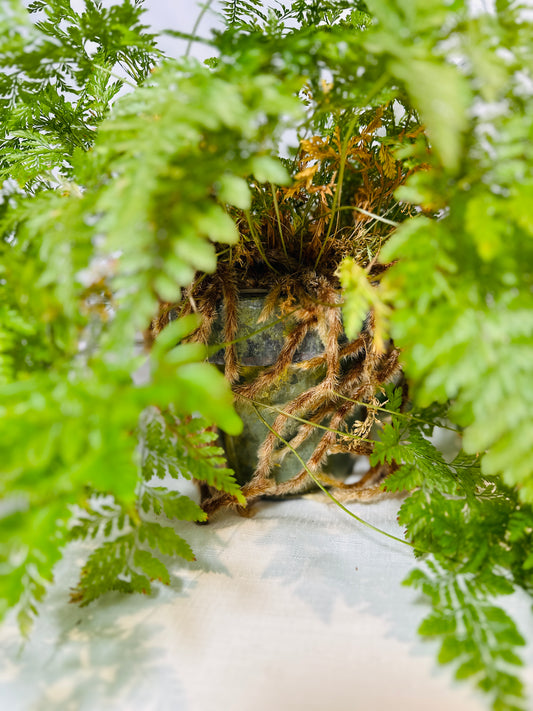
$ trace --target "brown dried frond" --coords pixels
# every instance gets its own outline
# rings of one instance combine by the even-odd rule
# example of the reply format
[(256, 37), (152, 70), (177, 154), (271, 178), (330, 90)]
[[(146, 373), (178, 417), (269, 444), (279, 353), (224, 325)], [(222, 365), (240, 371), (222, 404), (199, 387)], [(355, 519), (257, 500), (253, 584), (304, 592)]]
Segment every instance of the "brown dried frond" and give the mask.
[(335, 496), (340, 502), (345, 503), (353, 501), (370, 501), (379, 498), (389, 497), (395, 495), (383, 489), (383, 482), (397, 467), (391, 464), (379, 464), (370, 468), (359, 481), (351, 484), (345, 484), (341, 482), (333, 492)]
[[(328, 454), (332, 453), (333, 448), (337, 451), (343, 451), (339, 442), (339, 435), (333, 431), (326, 431), (322, 436), (313, 453), (308, 461), (308, 465), (312, 470), (317, 468), (326, 461)], [(346, 419), (357, 406), (350, 402), (343, 402), (334, 410), (329, 423), (330, 430), (340, 430)]]
[(197, 330), (188, 337), (190, 341), (208, 344), (213, 324), (217, 314), (217, 303), (220, 295), (218, 282), (213, 281), (209, 281), (197, 299), (197, 304), (198, 310), (202, 317), (201, 323)]
[(208, 498), (202, 501), (201, 506), (205, 513), (209, 516), (221, 508), (235, 507), (237, 504), (234, 498), (225, 492), (217, 492)]
[(232, 384), (238, 380), (240, 369), (235, 344), (230, 343), (236, 339), (238, 326), (238, 289), (233, 269), (228, 265), (224, 265), (219, 272), (225, 312), (223, 335), (224, 341), (229, 344), (225, 349), (225, 358), (224, 356), (225, 368), (224, 373), (227, 380)]
[(370, 407), (366, 408), (365, 416), (360, 420), (355, 421), (351, 428), (351, 433), (354, 437), (363, 438), (367, 438), (377, 418), (377, 410), (374, 408), (380, 404), (376, 397), (371, 397), (369, 400)]
[(385, 384), (390, 383), (393, 379), (397, 377), (401, 370), (401, 367), (399, 363), (399, 356), (400, 352), (399, 349), (393, 348), (390, 352), (383, 355), (377, 369), (376, 376), (380, 384)]
[(346, 489), (332, 492), (337, 500), (343, 503), (356, 502), (364, 502), (375, 501), (376, 499), (389, 498), (394, 495), (382, 488), (381, 483), (373, 486), (356, 489), (349, 491)]
[[(328, 400), (318, 411), (317, 413), (306, 418), (309, 422), (301, 424), (298, 428), (296, 433), (289, 441), (290, 446), (294, 449), (296, 449), (316, 430), (316, 425), (320, 425), (331, 411), (332, 407), (331, 400)], [(292, 451), (285, 445), (276, 455), (276, 462), (281, 463), (287, 454)]]
[(309, 488), (310, 479), (306, 470), (303, 470), (288, 481), (277, 483), (272, 493), (277, 496), (282, 496), (290, 494), (297, 494)]
[(169, 313), (172, 309), (173, 305), (169, 302), (160, 302), (159, 309), (157, 317), (152, 320), (150, 326), (150, 332), (153, 338), (157, 336), (169, 322)]
[(258, 323), (262, 323), (268, 320), (275, 312), (280, 294), (281, 290), (281, 284), (276, 282), (265, 297), (265, 303), (260, 315), (258, 319)]

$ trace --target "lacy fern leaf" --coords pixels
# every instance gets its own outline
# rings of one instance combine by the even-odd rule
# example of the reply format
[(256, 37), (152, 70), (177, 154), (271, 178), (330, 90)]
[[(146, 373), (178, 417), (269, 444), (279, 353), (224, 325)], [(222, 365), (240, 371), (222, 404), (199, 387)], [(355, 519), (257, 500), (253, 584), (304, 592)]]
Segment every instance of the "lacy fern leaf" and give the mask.
[[(439, 663), (454, 665), (456, 679), (472, 679), (478, 687), (490, 696), (493, 711), (525, 711), (523, 684), (515, 673), (516, 668), (524, 665), (516, 650), (524, 646), (525, 642), (513, 621), (503, 609), (491, 603), (486, 594), (485, 586), (471, 574), (459, 575), (434, 563), (427, 563), (426, 571), (414, 570), (403, 583), (419, 589), (431, 600), (432, 612), (424, 620), (418, 630), (422, 636), (440, 640)], [(512, 592), (512, 587), (504, 580), (499, 586), (499, 592)]]
[(194, 478), (231, 495), (242, 505), (246, 503), (232, 470), (227, 467), (224, 450), (217, 444), (218, 435), (204, 418), (196, 417), (179, 417), (171, 411), (164, 412), (152, 410), (147, 415), (143, 429), (142, 444), (142, 467), (143, 477), (148, 481), (154, 476), (161, 478), (168, 476), (175, 478), (183, 477), (187, 479)]
[[(410, 494), (402, 504), (398, 518), (423, 565), (411, 573), (404, 583), (422, 590), (433, 608), (421, 626), (420, 634), (442, 640), (438, 658), (441, 663), (455, 663), (457, 679), (472, 678), (479, 688), (489, 694), (494, 711), (516, 711), (525, 709), (523, 684), (516, 674), (516, 667), (523, 665), (517, 650), (525, 644), (514, 623), (503, 609), (494, 604), (494, 598), (512, 593), (518, 587), (530, 592), (533, 584), (531, 546), (533, 542), (533, 507), (522, 503), (516, 490), (505, 485), (499, 477), (487, 477), (482, 471), (479, 458), (461, 451), (448, 463), (429, 439), (434, 427), (427, 418), (433, 407), (423, 411), (391, 412), (391, 422), (383, 424), (383, 435), (376, 445), (372, 460), (394, 462), (396, 468), (383, 485), (390, 491), (410, 490)], [(436, 413), (442, 417), (442, 407)]]
[[(206, 515), (193, 501), (172, 491), (154, 489), (143, 485), (141, 491), (138, 511), (134, 509), (128, 510), (112, 499), (93, 496), (84, 509), (78, 511), (69, 532), (71, 540), (92, 538), (98, 540), (98, 546), (90, 555), (83, 567), (79, 581), (71, 596), (71, 600), (86, 605), (105, 593), (115, 590), (131, 593), (135, 592), (150, 593), (153, 580), (169, 585), (171, 580), (166, 564), (158, 556), (174, 557), (178, 556), (188, 561), (194, 560), (194, 554), (185, 540), (174, 531), (171, 520), (179, 519), (193, 521), (203, 521)], [(166, 515), (166, 521), (161, 523), (161, 511)]]

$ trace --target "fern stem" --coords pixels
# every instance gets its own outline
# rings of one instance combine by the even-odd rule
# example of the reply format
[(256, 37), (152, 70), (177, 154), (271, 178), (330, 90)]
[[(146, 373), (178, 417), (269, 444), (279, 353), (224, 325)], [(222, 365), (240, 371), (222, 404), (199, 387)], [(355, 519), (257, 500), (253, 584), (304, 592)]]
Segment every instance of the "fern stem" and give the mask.
[(239, 394), (239, 396), (251, 402), (255, 407), (259, 406), (264, 408), (269, 409), (296, 421), (313, 426), (319, 429), (337, 434), (343, 436), (374, 444), (374, 440), (366, 438), (344, 431), (344, 432), (327, 426), (319, 424), (292, 414), (286, 412), (278, 407), (254, 400), (253, 398)]
[(333, 229), (334, 217), (339, 212), (338, 207), (340, 203), (342, 190), (342, 185), (344, 177), (345, 166), (347, 157), (347, 152), (349, 141), (357, 120), (357, 114), (355, 114), (349, 124), (346, 136), (342, 146), (339, 173), (334, 198), (333, 197), (332, 212), (328, 226), (328, 230), (314, 265), (315, 270), (316, 270), (330, 238)]
[[(400, 223), (383, 217), (359, 207), (354, 207), (350, 209), (352, 209), (365, 215), (371, 217), (375, 220), (394, 227), (399, 227)], [(343, 209), (342, 207), (338, 209)]]
[(244, 210), (252, 238), (258, 250), (261, 257), (265, 263), (273, 272), (278, 273), (278, 271), (272, 266), (268, 260), (261, 244), (259, 236), (258, 236), (252, 221), (251, 215), (249, 210)]
[(260, 414), (256, 406), (253, 403), (252, 406), (255, 410), (258, 417), (263, 423), (297, 458), (307, 473), (316, 485), (340, 508), (359, 523), (387, 537), (411, 548), (416, 549), (415, 545), (383, 530), (366, 521), (352, 512), (337, 499), (331, 492), (327, 490), (309, 468), (295, 449), (277, 432), (269, 424)]
[(213, 0), (207, 0), (207, 2), (202, 5), (190, 34), (192, 34), (188, 42), (184, 55), (184, 57), (188, 57), (192, 48), (192, 44), (194, 43), (196, 34), (199, 26), (205, 14), (210, 7)]
[(93, 62), (93, 66), (108, 74), (109, 76), (114, 78), (120, 81), (134, 89), (137, 89), (138, 85), (128, 79), (117, 74), (108, 68), (100, 64)]
[(442, 424), (428, 421), (410, 414), (389, 410), (386, 408), (356, 400), (348, 397), (334, 390), (333, 394), (344, 400), (372, 409), (374, 409), (388, 414), (398, 416), (432, 426), (440, 427), (456, 433), (461, 434), (461, 430)]
[[(377, 221), (381, 222), (394, 227), (399, 227), (401, 223), (391, 220), (372, 212), (366, 210), (352, 205), (346, 205), (335, 208), (332, 213), (349, 210), (350, 211), (356, 211), (361, 213), (372, 218)], [(310, 221), (313, 222), (319, 220), (321, 216), (319, 216)]]
[[(316, 270), (325, 249), (330, 238), (333, 227), (333, 221), (335, 213), (337, 213), (340, 203), (349, 143), (353, 131), (358, 117), (357, 112), (350, 121), (342, 147), (338, 179), (332, 206), (332, 214), (329, 223), (327, 233), (315, 262), (315, 270)], [(365, 98), (362, 104), (368, 104), (376, 94), (378, 94), (389, 79), (388, 73), (384, 73), (380, 80), (374, 86), (372, 90)]]
[(288, 255), (283, 235), (282, 226), (279, 208), (278, 202), (274, 185), (271, 182), (270, 185), (272, 194), (274, 207), (276, 215), (278, 226), (279, 233), (283, 251), (288, 260)]

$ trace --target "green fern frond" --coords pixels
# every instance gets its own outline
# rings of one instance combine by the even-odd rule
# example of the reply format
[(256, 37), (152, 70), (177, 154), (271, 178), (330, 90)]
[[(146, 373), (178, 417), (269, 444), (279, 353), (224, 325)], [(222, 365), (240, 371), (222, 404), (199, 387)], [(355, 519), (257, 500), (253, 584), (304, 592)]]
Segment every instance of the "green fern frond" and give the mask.
[(151, 582), (156, 579), (165, 584), (170, 584), (170, 577), (166, 565), (158, 556), (178, 556), (188, 561), (194, 560), (194, 555), (188, 543), (168, 525), (152, 519), (164, 512), (167, 519), (196, 521), (205, 519), (205, 514), (193, 501), (175, 492), (143, 486), (138, 512), (127, 511), (115, 501), (107, 497), (92, 497), (85, 509), (76, 511), (76, 518), (68, 533), (71, 539), (85, 540), (90, 538), (98, 540), (98, 546), (91, 554), (83, 567), (79, 581), (71, 596), (72, 601), (85, 605), (107, 592), (115, 590), (131, 593), (138, 592), (147, 593), (151, 592)]
[(256, 2), (251, 2), (247, 0), (227, 0), (222, 3), (222, 11), (227, 27), (245, 27), (248, 29), (258, 28), (257, 20), (266, 21), (266, 16), (261, 10), (263, 4)]
[(488, 693), (493, 711), (526, 711), (523, 683), (516, 675), (516, 668), (523, 666), (523, 661), (517, 652), (525, 643), (514, 622), (502, 608), (495, 605), (487, 598), (487, 587), (489, 593), (510, 593), (513, 589), (506, 579), (495, 577), (484, 586), (483, 581), (471, 575), (461, 575), (430, 562), (424, 572), (418, 569), (410, 574), (403, 583), (421, 590), (431, 601), (432, 611), (423, 621), (418, 632), (425, 637), (438, 639), (440, 643), (438, 659), (441, 664), (454, 664), (456, 679), (471, 679), (483, 692)]
[(143, 477), (148, 481), (155, 476), (161, 479), (167, 476), (177, 478), (196, 479), (234, 496), (239, 503), (245, 504), (245, 500), (235, 478), (234, 471), (227, 467), (224, 450), (217, 444), (218, 436), (203, 417), (179, 417), (171, 412), (159, 412), (152, 410), (145, 416), (141, 439), (141, 456)]
[(127, 593), (138, 592), (148, 594), (152, 591), (149, 578), (139, 571), (133, 560), (135, 549), (135, 534), (131, 532), (113, 540), (104, 542), (90, 555), (82, 571), (79, 583), (71, 594), (71, 601), (76, 602), (83, 606), (88, 604), (107, 592), (118, 591)]
[(168, 520), (199, 521), (205, 521), (207, 517), (204, 511), (193, 500), (186, 496), (174, 491), (170, 491), (163, 487), (150, 487), (145, 484), (143, 484), (140, 496), (140, 507), (145, 514), (152, 514), (159, 517), (162, 513)]
[(420, 627), (421, 635), (440, 639), (441, 647), (438, 658), (441, 663), (455, 663), (457, 679), (471, 678), (492, 700), (492, 708), (499, 711), (525, 710), (523, 685), (514, 668), (523, 664), (516, 650), (525, 644), (514, 623), (504, 610), (494, 604), (494, 597), (511, 594), (518, 587), (530, 592), (533, 588), (533, 508), (520, 502), (518, 490), (506, 486), (499, 477), (489, 477), (483, 473), (479, 457), (460, 451), (452, 461), (446, 461), (428, 438), (434, 431), (423, 422), (432, 410), (442, 416), (446, 413), (438, 406), (421, 411), (391, 414), (391, 422), (385, 424), (371, 461), (394, 462), (397, 468), (383, 485), (390, 491), (411, 491), (400, 508), (398, 520), (405, 529), (418, 557), (424, 559), (423, 567), (413, 571), (404, 582), (422, 590), (433, 608)]

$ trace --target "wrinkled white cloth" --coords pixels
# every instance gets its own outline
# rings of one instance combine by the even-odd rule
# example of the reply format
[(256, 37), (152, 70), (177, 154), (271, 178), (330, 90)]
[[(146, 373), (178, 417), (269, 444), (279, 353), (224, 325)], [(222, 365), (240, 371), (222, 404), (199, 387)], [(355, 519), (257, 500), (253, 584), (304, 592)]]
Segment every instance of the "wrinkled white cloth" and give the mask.
[[(171, 587), (159, 586), (151, 597), (110, 594), (83, 609), (67, 603), (69, 588), (75, 585), (80, 563), (88, 549), (79, 544), (69, 546), (28, 644), (21, 653), (14, 623), (8, 622), (0, 630), (0, 707), (16, 711), (149, 711), (204, 711), (215, 709), (226, 711), (323, 711), (327, 709), (378, 711), (486, 711), (486, 700), (466, 684), (454, 682), (451, 670), (435, 663), (437, 644), (420, 640), (415, 629), (429, 609), (415, 591), (400, 584), (415, 562), (410, 549), (362, 526), (334, 506), (310, 496), (281, 501), (262, 501), (251, 519), (224, 513), (208, 526), (181, 523), (178, 530), (192, 544), (198, 558), (194, 564), (173, 563)], [(370, 504), (350, 504), (350, 509), (378, 527), (401, 536), (396, 520), (398, 498)], [(508, 603), (524, 634), (533, 641), (533, 629), (528, 600), (517, 595)], [(527, 678), (533, 689), (533, 651), (531, 643), (526, 650)]]

